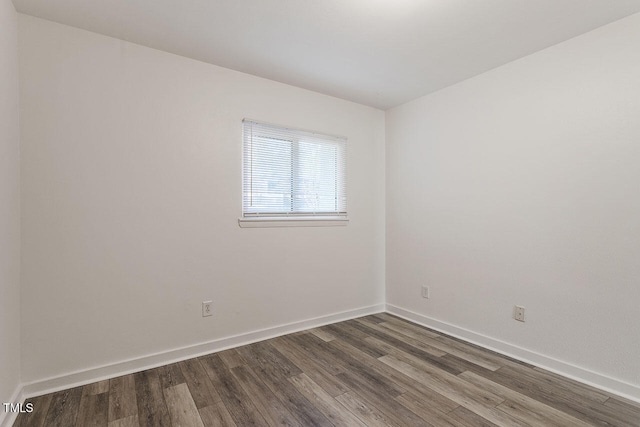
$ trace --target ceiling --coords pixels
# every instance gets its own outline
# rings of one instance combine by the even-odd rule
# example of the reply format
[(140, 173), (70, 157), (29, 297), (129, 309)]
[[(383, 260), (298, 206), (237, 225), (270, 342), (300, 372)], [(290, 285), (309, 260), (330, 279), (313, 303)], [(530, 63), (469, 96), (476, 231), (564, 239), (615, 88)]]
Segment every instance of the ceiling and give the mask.
[(640, 11), (640, 0), (282, 0), (13, 0), (16, 9), (20, 12), (240, 71), (383, 109), (393, 107)]

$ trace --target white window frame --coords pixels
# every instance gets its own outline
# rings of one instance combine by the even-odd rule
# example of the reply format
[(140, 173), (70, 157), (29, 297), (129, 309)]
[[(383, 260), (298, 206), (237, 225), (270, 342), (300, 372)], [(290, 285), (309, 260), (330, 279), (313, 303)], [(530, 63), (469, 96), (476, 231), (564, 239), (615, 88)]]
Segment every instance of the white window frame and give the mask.
[[(347, 142), (346, 138), (261, 122), (244, 118), (243, 122), (242, 167), (242, 215), (238, 220), (240, 227), (251, 228), (257, 227), (334, 226), (346, 226), (348, 222), (346, 207), (346, 170)], [(278, 135), (277, 139), (291, 141), (291, 178), (290, 207), (284, 211), (277, 211), (273, 208), (264, 208), (265, 212), (260, 212), (258, 208), (253, 208), (250, 204), (255, 191), (253, 187), (253, 162), (258, 161), (252, 154), (253, 144), (257, 143), (254, 137), (254, 132), (267, 132), (262, 138), (276, 138), (270, 135)], [(296, 198), (300, 196), (308, 196), (308, 194), (296, 194), (295, 185), (299, 183), (298, 177), (301, 173), (299, 169), (301, 160), (294, 155), (299, 148), (299, 143), (315, 144), (309, 140), (316, 141), (320, 144), (327, 144), (336, 148), (336, 187), (334, 196), (336, 200), (336, 209), (330, 211), (312, 212), (307, 209), (295, 210)]]

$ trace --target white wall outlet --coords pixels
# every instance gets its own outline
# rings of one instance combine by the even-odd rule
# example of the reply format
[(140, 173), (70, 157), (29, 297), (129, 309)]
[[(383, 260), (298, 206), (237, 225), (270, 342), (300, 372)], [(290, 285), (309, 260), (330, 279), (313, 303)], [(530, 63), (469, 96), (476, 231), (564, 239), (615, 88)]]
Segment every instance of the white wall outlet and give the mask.
[(525, 308), (521, 306), (514, 306), (514, 319), (521, 322), (525, 322)]
[(213, 311), (212, 302), (213, 301), (203, 301), (202, 304), (202, 317), (212, 316)]
[(422, 297), (428, 299), (430, 298), (430, 290), (429, 286), (422, 286), (421, 290), (422, 292)]

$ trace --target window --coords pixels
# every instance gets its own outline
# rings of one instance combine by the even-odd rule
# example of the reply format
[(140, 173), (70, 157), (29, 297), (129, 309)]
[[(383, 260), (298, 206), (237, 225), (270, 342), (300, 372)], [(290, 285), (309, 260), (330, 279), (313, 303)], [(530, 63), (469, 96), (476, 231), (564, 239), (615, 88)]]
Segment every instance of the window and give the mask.
[[(339, 220), (346, 221), (346, 138), (332, 136), (251, 121), (244, 119), (243, 126), (243, 216), (240, 222), (263, 221), (332, 221)], [(310, 224), (306, 225), (337, 225), (335, 224)], [(292, 223), (283, 223), (279, 225), (295, 225)]]

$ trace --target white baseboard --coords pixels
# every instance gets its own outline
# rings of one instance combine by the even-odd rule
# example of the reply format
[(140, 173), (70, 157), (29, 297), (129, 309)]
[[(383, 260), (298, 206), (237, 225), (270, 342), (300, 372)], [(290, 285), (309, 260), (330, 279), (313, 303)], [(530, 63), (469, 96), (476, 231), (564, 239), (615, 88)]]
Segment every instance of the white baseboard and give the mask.
[[(0, 427), (9, 427), (13, 425), (18, 415), (18, 412), (5, 412), (4, 404), (0, 409)], [(12, 395), (8, 402), (0, 402), (1, 403), (18, 403), (23, 402), (24, 398), (22, 391), (22, 387), (18, 386)]]
[(371, 306), (272, 327), (184, 347), (88, 369), (24, 384), (21, 390), (21, 398), (32, 397), (79, 386), (168, 364), (268, 339), (283, 335), (371, 314), (379, 313), (384, 311), (384, 303)]
[[(277, 326), (158, 353), (88, 369), (24, 384), (15, 391), (11, 402), (23, 402), (25, 398), (46, 394), (148, 369), (252, 343), (303, 330), (385, 311), (408, 320), (516, 359), (545, 369), (634, 401), (640, 402), (640, 387), (513, 345), (508, 343), (389, 304), (380, 304)], [(0, 408), (0, 427), (10, 427), (15, 420), (17, 413), (6, 413)]]
[(640, 403), (640, 387), (563, 361), (558, 360), (553, 358), (494, 338), (413, 312), (391, 304), (386, 304), (386, 311), (389, 313), (448, 335), (455, 337), (507, 356), (561, 375), (566, 377), (625, 398)]

